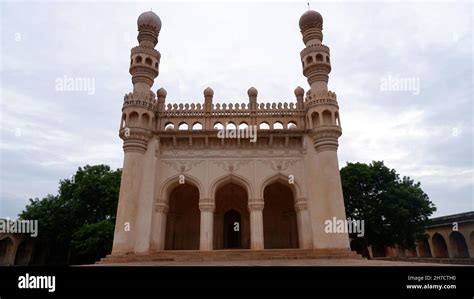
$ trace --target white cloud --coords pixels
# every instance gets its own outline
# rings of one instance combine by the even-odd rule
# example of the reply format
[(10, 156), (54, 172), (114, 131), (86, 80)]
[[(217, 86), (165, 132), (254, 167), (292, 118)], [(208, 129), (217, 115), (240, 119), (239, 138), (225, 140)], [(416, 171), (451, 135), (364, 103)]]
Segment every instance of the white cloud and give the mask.
[[(299, 84), (307, 91), (308, 85), (302, 73), (299, 53), (304, 47), (298, 27), (298, 18), (306, 9), (306, 3), (274, 2), (247, 3), (193, 2), (129, 2), (75, 3), (57, 2), (38, 3), (26, 2), (2, 2), (1, 99), (1, 123), (2, 197), (17, 200), (56, 192), (58, 180), (67, 177), (84, 164), (104, 163), (121, 167), (122, 151), (117, 132), (123, 95), (133, 89), (128, 71), (130, 48), (136, 45), (136, 18), (143, 11), (152, 9), (161, 17), (163, 24), (157, 48), (162, 53), (160, 73), (152, 89), (163, 87), (168, 91), (167, 103), (204, 102), (202, 92), (208, 85), (214, 89), (216, 103), (247, 103), (247, 89), (254, 85), (259, 91), (258, 102), (294, 101), (293, 89)], [(310, 6), (322, 13), (324, 20), (324, 43), (331, 47), (332, 65), (329, 86), (338, 94), (343, 130), (339, 154), (341, 162), (382, 160), (402, 174), (421, 180), (431, 198), (440, 208), (438, 215), (472, 209), (472, 64), (472, 20), (470, 3), (413, 3), (344, 1), (323, 1)], [(92, 96), (76, 93), (59, 93), (54, 91), (54, 79), (63, 75), (95, 78), (97, 92)], [(419, 97), (401, 92), (380, 92), (380, 80), (386, 75), (397, 75), (420, 78), (422, 88)], [(449, 192), (454, 192), (459, 198), (454, 210), (446, 203)], [(21, 137), (15, 137), (16, 128), (21, 128)], [(453, 128), (459, 128), (458, 136), (452, 136)], [(21, 180), (32, 182), (25, 187)], [(21, 41), (14, 40), (18, 33)]]

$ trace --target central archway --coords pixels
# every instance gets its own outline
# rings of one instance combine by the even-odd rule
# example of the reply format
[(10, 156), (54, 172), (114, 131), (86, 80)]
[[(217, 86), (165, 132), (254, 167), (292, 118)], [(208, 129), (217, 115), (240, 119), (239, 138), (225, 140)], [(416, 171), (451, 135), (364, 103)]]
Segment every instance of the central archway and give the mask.
[(248, 209), (248, 196), (246, 190), (241, 186), (233, 182), (229, 182), (218, 188), (215, 194), (214, 234), (214, 249), (246, 249), (250, 248), (250, 217)]

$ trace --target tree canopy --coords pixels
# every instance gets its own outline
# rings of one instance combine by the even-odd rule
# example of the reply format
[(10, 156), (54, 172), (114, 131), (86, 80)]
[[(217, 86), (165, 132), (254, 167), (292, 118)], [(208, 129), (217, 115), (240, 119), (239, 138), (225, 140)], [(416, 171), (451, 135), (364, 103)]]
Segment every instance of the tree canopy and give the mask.
[(114, 227), (121, 177), (121, 169), (112, 170), (106, 165), (99, 165), (91, 166), (87, 165), (79, 168), (74, 176), (60, 181), (58, 195), (48, 195), (42, 199), (30, 199), (30, 203), (20, 215), (20, 219), (38, 220), (39, 230), (39, 236), (43, 243), (49, 244), (50, 251), (47, 263), (90, 263), (110, 252), (112, 245)]
[(437, 209), (429, 199), (428, 195), (424, 193), (419, 182), (415, 182), (408, 177), (400, 178), (396, 171), (385, 166), (383, 161), (374, 161), (370, 164), (356, 163), (349, 163), (340, 170), (347, 218), (365, 221), (365, 232), (363, 239), (365, 245), (386, 246), (400, 245), (406, 248), (414, 248), (416, 240), (424, 237), (424, 228), (428, 221), (428, 217)]

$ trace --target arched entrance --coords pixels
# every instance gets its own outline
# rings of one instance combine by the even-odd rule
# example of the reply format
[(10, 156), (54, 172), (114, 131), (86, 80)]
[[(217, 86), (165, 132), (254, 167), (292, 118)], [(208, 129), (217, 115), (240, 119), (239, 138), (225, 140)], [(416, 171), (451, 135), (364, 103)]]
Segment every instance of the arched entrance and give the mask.
[(169, 209), (166, 221), (165, 250), (198, 250), (200, 241), (200, 221), (199, 198), (199, 191), (197, 187), (187, 183), (178, 186), (173, 189), (169, 196)]
[(15, 259), (15, 265), (28, 265), (32, 254), (32, 239), (28, 239), (21, 242), (17, 250), (16, 256)]
[(418, 248), (419, 256), (422, 257), (427, 257), (431, 258), (432, 257), (429, 243), (427, 239), (422, 239), (424, 240), (418, 240)]
[(241, 216), (239, 212), (233, 209), (229, 209), (224, 215), (224, 248), (241, 248), (241, 232), (240, 227), (241, 223)]
[(469, 256), (468, 248), (464, 237), (461, 233), (457, 231), (453, 231), (450, 235), (449, 237), (450, 247), (454, 249), (453, 256), (455, 258), (468, 258)]
[(437, 258), (447, 258), (449, 257), (448, 252), (447, 245), (445, 240), (439, 233), (435, 233), (432, 238), (433, 249), (434, 257)]
[(250, 248), (250, 218), (248, 208), (248, 198), (246, 190), (241, 186), (232, 182), (230, 182), (216, 189), (215, 198), (214, 231), (214, 249), (246, 249)]
[(13, 241), (8, 237), (5, 238), (0, 240), (0, 265), (3, 265), (11, 263), (11, 253), (13, 246)]
[(264, 228), (264, 249), (281, 248), (298, 248), (298, 234), (296, 214), (294, 204), (293, 192), (289, 187), (279, 182), (275, 182), (265, 187), (264, 192), (263, 226)]

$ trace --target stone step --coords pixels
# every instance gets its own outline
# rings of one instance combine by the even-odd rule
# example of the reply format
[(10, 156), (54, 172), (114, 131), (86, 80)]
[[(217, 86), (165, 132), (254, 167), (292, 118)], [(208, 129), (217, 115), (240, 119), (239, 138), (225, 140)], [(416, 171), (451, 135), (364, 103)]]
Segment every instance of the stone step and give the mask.
[(118, 263), (141, 262), (151, 261), (155, 262), (166, 261), (186, 262), (193, 261), (204, 261), (247, 260), (280, 260), (303, 259), (363, 259), (361, 255), (344, 248), (330, 248), (326, 249), (278, 249), (256, 250), (243, 249), (239, 250), (216, 250), (210, 251), (188, 250), (170, 250), (155, 252), (148, 254), (138, 254), (108, 255), (96, 263), (98, 264)]

